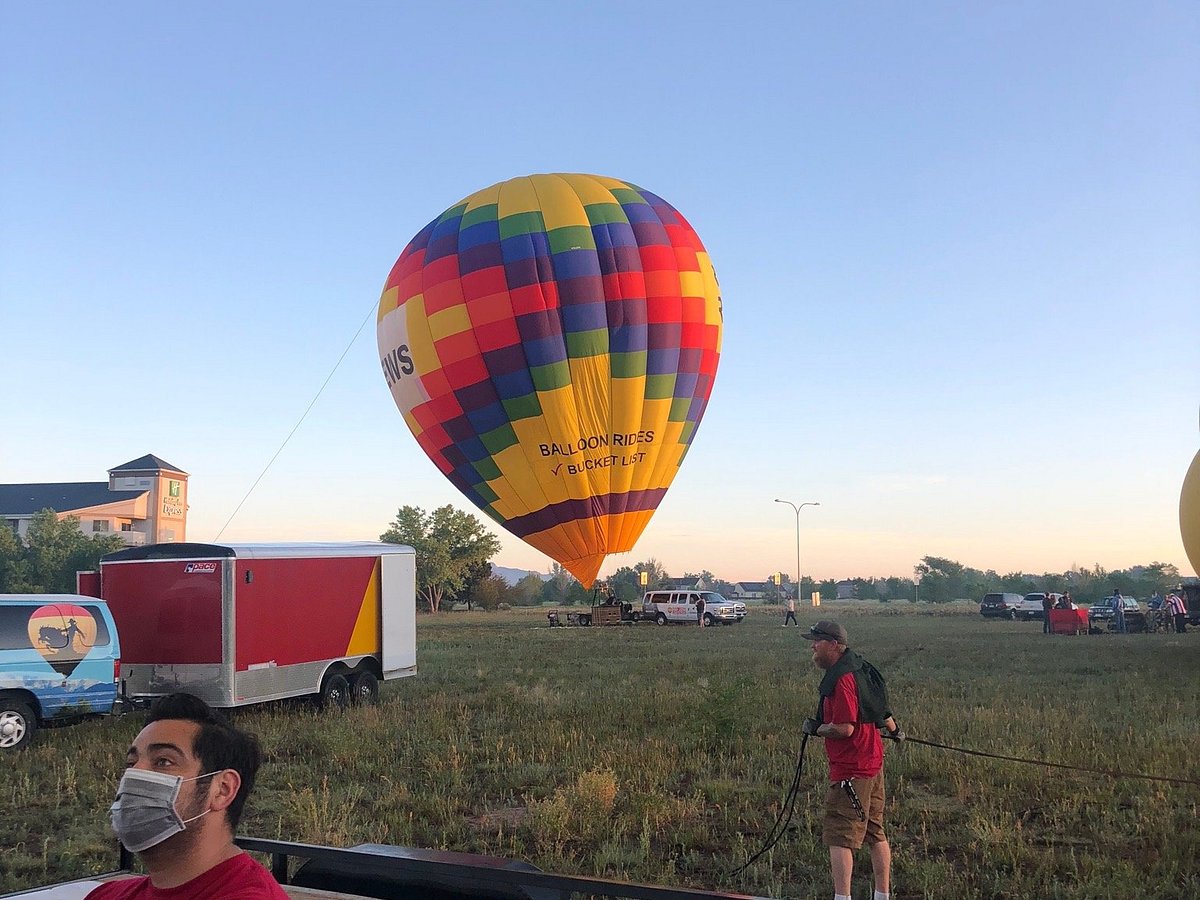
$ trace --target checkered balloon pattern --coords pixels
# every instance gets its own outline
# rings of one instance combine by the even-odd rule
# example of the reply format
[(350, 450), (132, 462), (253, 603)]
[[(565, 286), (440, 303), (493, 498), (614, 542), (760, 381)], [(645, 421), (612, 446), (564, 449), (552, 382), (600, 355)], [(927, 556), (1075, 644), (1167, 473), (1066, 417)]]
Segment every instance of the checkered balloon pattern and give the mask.
[(388, 275), (379, 304), (377, 336), (384, 377), (407, 424), (430, 459), (463, 494), (499, 524), (560, 563), (589, 587), (607, 554), (631, 550), (680, 468), (709, 400), (719, 360), (723, 311), (715, 271), (697, 234), (677, 210), (652, 193), (617, 179), (582, 174), (544, 174), (511, 179), (473, 194), (439, 215), (411, 240)]

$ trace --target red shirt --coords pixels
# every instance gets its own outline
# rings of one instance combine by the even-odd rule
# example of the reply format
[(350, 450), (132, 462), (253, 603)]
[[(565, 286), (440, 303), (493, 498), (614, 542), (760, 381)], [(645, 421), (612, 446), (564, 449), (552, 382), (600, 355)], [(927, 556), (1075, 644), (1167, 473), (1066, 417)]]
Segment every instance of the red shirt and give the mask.
[(193, 879), (177, 887), (162, 889), (153, 887), (148, 876), (109, 882), (101, 885), (90, 892), (84, 900), (288, 900), (287, 895), (266, 869), (246, 853), (242, 852), (217, 865)]
[(883, 748), (879, 729), (870, 723), (858, 723), (859, 706), (856, 685), (853, 673), (848, 672), (839, 677), (832, 696), (823, 698), (823, 722), (833, 724), (855, 724), (854, 734), (848, 739), (826, 738), (824, 742), (829, 762), (831, 782), (853, 778), (873, 777), (881, 771), (883, 763)]

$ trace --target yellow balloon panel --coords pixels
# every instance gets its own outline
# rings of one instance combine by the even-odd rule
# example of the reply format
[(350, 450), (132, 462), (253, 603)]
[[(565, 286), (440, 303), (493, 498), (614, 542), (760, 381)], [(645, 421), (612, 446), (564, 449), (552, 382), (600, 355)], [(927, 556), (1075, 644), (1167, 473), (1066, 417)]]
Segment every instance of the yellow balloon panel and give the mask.
[(1194, 574), (1200, 575), (1200, 451), (1194, 458), (1185, 476), (1180, 501), (1180, 531), (1186, 554), (1191, 564)]

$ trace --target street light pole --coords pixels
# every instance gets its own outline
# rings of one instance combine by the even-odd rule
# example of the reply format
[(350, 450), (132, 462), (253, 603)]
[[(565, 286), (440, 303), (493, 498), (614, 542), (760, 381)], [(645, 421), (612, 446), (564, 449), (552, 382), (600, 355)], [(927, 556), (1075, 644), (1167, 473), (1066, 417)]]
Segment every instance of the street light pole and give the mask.
[(796, 522), (796, 549), (797, 571), (797, 601), (801, 599), (802, 582), (800, 554), (800, 510), (806, 506), (820, 506), (820, 502), (811, 501), (803, 502), (798, 505), (790, 501), (777, 499), (773, 502), (782, 503), (791, 506), (795, 512)]

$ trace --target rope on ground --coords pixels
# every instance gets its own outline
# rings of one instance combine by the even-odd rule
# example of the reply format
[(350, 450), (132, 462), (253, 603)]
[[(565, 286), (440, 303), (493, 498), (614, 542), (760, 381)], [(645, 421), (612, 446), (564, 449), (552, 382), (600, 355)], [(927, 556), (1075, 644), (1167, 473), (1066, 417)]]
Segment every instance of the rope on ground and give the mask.
[(1115, 778), (1136, 779), (1179, 784), (1200, 786), (1200, 780), (1126, 772), (1115, 770), (1107, 770), (1006, 755), (958, 747), (912, 737), (906, 738), (906, 743), (913, 743), (974, 756), (1083, 772)]
[(734, 877), (741, 873), (776, 845), (786, 832), (792, 818), (802, 776), (804, 758), (809, 735), (803, 734), (792, 782), (775, 821), (768, 833), (761, 848), (746, 860), (743, 865), (729, 872), (729, 877)]

